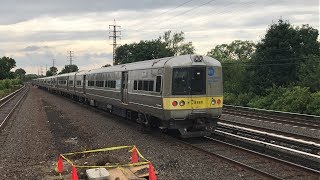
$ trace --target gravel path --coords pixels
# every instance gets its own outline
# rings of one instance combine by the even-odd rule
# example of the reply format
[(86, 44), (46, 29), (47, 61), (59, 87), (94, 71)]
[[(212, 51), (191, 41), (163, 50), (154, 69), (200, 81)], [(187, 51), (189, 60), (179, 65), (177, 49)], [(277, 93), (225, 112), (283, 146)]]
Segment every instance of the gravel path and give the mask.
[(250, 172), (244, 171), (218, 159), (210, 158), (175, 142), (171, 139), (162, 134), (157, 132), (150, 134), (146, 134), (140, 131), (130, 123), (116, 116), (87, 107), (39, 89), (32, 87), (24, 102), (1, 133), (0, 168), (1, 179), (53, 179), (58, 177), (53, 170), (59, 153), (63, 153), (68, 152), (107, 147), (127, 145), (136, 145), (140, 152), (148, 159), (153, 162), (154, 167), (158, 172), (158, 179), (260, 179)]

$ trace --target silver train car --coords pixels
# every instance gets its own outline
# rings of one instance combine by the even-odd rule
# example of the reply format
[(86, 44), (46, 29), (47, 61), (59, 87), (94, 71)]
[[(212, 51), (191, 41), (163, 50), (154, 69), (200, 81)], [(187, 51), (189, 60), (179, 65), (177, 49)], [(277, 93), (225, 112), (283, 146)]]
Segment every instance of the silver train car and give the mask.
[(179, 131), (182, 137), (195, 137), (209, 135), (213, 132), (216, 127), (218, 119), (222, 113), (223, 95), (222, 68), (220, 62), (210, 57), (194, 55), (177, 56), (131, 63), (107, 67), (93, 70), (83, 71), (59, 75), (35, 79), (33, 84), (50, 91), (55, 92), (106, 110), (126, 118), (134, 120), (148, 127), (158, 127), (164, 130), (171, 129), (175, 129)]

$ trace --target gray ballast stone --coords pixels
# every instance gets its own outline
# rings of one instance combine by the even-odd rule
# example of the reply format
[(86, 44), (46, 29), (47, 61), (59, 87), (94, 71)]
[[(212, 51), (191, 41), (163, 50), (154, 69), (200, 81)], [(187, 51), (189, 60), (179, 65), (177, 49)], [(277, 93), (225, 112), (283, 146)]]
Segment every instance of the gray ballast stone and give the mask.
[(110, 175), (108, 171), (104, 168), (94, 168), (92, 169), (87, 169), (86, 172), (88, 179), (89, 180), (108, 180)]

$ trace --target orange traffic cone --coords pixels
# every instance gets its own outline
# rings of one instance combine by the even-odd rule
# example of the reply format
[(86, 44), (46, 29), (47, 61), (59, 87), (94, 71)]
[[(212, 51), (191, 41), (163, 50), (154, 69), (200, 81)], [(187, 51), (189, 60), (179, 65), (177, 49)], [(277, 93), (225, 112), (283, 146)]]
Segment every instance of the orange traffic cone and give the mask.
[(138, 155), (136, 147), (135, 146), (132, 150), (131, 162), (133, 163), (137, 163), (138, 161)]
[(78, 178), (77, 171), (75, 166), (72, 166), (72, 171), (71, 180), (78, 180)]
[(62, 156), (60, 155), (58, 160), (57, 167), (57, 171), (60, 173), (64, 172), (63, 171), (63, 167), (64, 169), (63, 165)]
[(151, 161), (149, 164), (149, 180), (157, 180), (157, 178), (153, 167)]

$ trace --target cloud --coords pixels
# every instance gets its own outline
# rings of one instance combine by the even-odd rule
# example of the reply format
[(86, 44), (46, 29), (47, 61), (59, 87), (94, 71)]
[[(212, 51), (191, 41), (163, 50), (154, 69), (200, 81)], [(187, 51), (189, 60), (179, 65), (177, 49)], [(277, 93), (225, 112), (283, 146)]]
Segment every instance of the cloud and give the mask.
[(264, 35), (269, 25), (273, 22), (277, 22), (281, 17), (296, 26), (307, 24), (319, 29), (319, 2), (315, 0), (261, 0), (257, 1), (249, 0), (215, 0), (208, 4), (200, 6), (210, 0), (192, 1), (178, 8), (175, 7), (187, 1), (183, 0), (162, 1), (148, 0), (139, 1), (119, 0), (93, 0), (89, 2), (85, 0), (52, 1), (46, 0), (30, 0), (26, 1), (8, 0), (2, 0), (0, 8), (0, 55), (12, 56), (17, 62), (17, 66), (27, 69), (27, 73), (36, 73), (38, 68), (51, 65), (53, 57), (60, 70), (64, 65), (68, 64), (67, 51), (74, 51), (75, 59), (74, 63), (81, 69), (99, 68), (103, 65), (112, 63), (112, 40), (109, 40), (109, 24), (113, 24), (113, 19), (117, 19), (117, 24), (122, 26), (121, 41), (119, 38), (117, 43), (122, 44), (154, 39), (160, 37), (167, 29), (176, 32), (184, 31), (186, 41), (192, 41), (196, 48), (198, 54), (204, 54), (216, 45), (224, 43), (229, 43), (237, 39), (259, 41)]
[(41, 46), (43, 47), (37, 46), (28, 46), (20, 50), (23, 51), (36, 51), (42, 49), (47, 49), (50, 47), (46, 46)]

